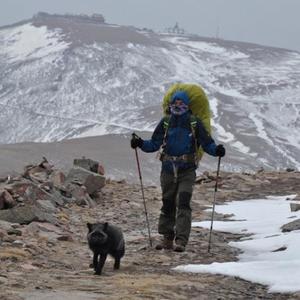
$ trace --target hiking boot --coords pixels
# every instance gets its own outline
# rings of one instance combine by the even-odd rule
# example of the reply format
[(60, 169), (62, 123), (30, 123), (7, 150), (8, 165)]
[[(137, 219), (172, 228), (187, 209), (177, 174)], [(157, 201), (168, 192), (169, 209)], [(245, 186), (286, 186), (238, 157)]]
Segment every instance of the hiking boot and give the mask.
[(167, 250), (173, 249), (173, 240), (166, 237), (163, 237), (162, 241), (156, 245), (156, 250), (169, 249)]
[(174, 251), (177, 252), (184, 252), (185, 250), (185, 245), (183, 243), (179, 242), (175, 242), (175, 244)]

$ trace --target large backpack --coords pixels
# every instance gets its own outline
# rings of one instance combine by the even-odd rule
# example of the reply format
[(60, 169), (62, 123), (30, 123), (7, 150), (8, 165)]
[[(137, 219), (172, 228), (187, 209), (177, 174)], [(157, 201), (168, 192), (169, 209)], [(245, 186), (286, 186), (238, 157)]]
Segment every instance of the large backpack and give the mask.
[[(192, 112), (192, 114), (200, 119), (208, 133), (211, 134), (211, 114), (208, 99), (204, 91), (200, 86), (195, 84), (190, 84), (178, 83), (171, 86), (166, 93), (164, 97), (162, 107), (163, 105), (163, 111), (165, 116), (165, 120), (169, 120), (167, 117), (169, 113), (169, 105), (171, 101), (173, 94), (177, 91), (185, 91), (189, 97), (190, 101), (189, 107)], [(198, 159), (200, 160), (204, 152), (200, 146), (197, 153)], [(191, 123), (192, 128), (194, 121), (192, 118)]]

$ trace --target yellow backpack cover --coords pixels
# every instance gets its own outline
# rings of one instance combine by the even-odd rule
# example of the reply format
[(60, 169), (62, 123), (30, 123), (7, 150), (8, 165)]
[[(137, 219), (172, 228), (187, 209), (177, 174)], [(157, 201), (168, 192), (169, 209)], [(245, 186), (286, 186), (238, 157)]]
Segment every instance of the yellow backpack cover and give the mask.
[[(176, 83), (169, 88), (165, 95), (163, 99), (163, 105), (162, 103), (164, 115), (168, 115), (169, 107), (173, 94), (177, 91), (182, 91), (186, 92), (190, 100), (189, 107), (192, 112), (192, 114), (200, 119), (208, 133), (211, 134), (211, 114), (208, 99), (204, 91), (201, 86), (194, 84)], [(204, 152), (202, 148), (200, 147), (197, 154), (199, 160), (200, 160)]]

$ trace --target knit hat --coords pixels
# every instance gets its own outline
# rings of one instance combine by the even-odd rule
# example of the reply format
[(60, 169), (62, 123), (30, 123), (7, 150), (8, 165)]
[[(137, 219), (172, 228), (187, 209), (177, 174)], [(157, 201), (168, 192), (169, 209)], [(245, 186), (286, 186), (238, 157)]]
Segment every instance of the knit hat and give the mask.
[(187, 105), (189, 105), (190, 101), (190, 100), (186, 92), (184, 91), (176, 91), (172, 96), (171, 100), (171, 104), (175, 102), (177, 100), (182, 100), (183, 103)]

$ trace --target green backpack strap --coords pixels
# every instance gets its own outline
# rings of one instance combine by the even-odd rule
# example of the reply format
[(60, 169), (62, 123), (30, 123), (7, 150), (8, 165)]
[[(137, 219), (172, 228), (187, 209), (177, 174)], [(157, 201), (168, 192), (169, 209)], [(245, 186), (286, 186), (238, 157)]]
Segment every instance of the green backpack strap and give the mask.
[(168, 129), (171, 116), (169, 115), (165, 116), (164, 115), (163, 122), (163, 127), (165, 131)]
[(171, 116), (169, 115), (165, 116), (164, 115), (163, 122), (164, 135), (163, 142), (162, 146), (165, 146), (166, 143), (166, 139), (169, 126)]
[[(197, 157), (198, 150), (197, 137), (196, 131), (197, 125), (197, 117), (195, 115), (191, 115), (190, 119), (190, 123), (191, 129), (195, 144), (195, 157)], [(195, 162), (198, 164), (198, 161)]]
[(191, 115), (190, 118), (190, 122), (191, 128), (195, 130), (197, 125), (197, 117), (195, 115)]

